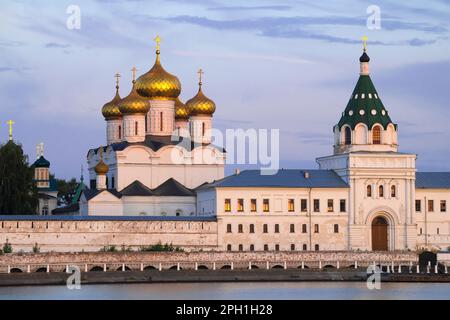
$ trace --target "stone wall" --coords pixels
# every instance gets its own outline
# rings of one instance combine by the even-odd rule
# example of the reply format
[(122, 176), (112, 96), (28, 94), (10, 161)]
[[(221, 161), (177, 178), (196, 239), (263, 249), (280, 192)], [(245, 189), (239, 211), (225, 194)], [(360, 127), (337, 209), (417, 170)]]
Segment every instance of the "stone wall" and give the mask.
[(167, 243), (187, 250), (210, 250), (217, 247), (217, 222), (213, 221), (163, 221), (101, 220), (65, 220), (8, 220), (0, 222), (0, 241), (2, 245), (7, 241), (12, 245), (14, 252), (31, 252), (36, 243), (42, 252), (54, 251), (64, 252), (98, 251), (107, 246), (115, 246), (119, 251), (123, 245), (135, 251), (141, 247), (161, 243)]
[(33, 272), (47, 268), (51, 271), (64, 271), (68, 265), (78, 265), (82, 271), (89, 271), (96, 267), (106, 271), (119, 270), (166, 269), (226, 269), (246, 269), (250, 266), (260, 269), (271, 268), (325, 268), (329, 267), (334, 268), (354, 268), (355, 264), (359, 267), (364, 267), (374, 263), (384, 265), (403, 265), (416, 264), (418, 260), (417, 254), (409, 252), (289, 252), (211, 252), (92, 252), (70, 253), (56, 253), (52, 252), (35, 254), (31, 253), (23, 254), (7, 254), (0, 256), (0, 272), (5, 272), (9, 269), (19, 269), (23, 272)]

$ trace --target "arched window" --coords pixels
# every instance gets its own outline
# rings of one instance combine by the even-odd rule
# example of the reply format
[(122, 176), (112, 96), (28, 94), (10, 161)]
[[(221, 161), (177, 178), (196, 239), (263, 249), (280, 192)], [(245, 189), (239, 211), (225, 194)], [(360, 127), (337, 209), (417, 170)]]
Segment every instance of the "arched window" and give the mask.
[(135, 135), (138, 135), (138, 123), (136, 120), (135, 125)]
[(373, 144), (381, 144), (381, 130), (380, 126), (374, 126), (372, 130), (372, 136)]
[(145, 132), (147, 132), (148, 128), (148, 119), (146, 115), (145, 117)]
[(351, 129), (348, 127), (346, 127), (345, 130), (345, 145), (350, 145), (351, 143)]
[(122, 137), (122, 128), (120, 124), (118, 127), (118, 139), (120, 139), (121, 141)]
[(163, 131), (163, 112), (160, 112), (160, 131)]
[(381, 184), (379, 187), (379, 197), (384, 197), (384, 188)]
[(205, 134), (205, 124), (206, 123), (202, 122), (202, 136), (206, 135)]
[(396, 187), (397, 186), (393, 185), (391, 187), (391, 197), (394, 198), (396, 197)]
[(369, 185), (367, 187), (367, 197), (372, 197), (372, 187), (373, 186)]

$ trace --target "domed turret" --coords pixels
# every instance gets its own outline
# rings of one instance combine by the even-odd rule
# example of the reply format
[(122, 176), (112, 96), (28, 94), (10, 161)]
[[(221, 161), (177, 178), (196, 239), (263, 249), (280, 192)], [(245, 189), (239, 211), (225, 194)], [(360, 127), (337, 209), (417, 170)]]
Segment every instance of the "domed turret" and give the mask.
[(105, 175), (107, 174), (109, 170), (109, 166), (104, 163), (103, 158), (103, 147), (100, 147), (99, 150), (99, 161), (95, 167), (94, 169), (97, 175)]
[(119, 107), (120, 111), (123, 115), (123, 119), (122, 123), (123, 127), (123, 140), (130, 142), (141, 142), (145, 140), (146, 130), (146, 119), (150, 106), (149, 101), (140, 96), (136, 91), (135, 79), (137, 70), (134, 66), (132, 69), (133, 79), (132, 83), (133, 83), (132, 89), (129, 95), (121, 100)]
[(98, 190), (102, 190), (107, 189), (107, 185), (106, 176), (109, 170), (109, 166), (104, 163), (103, 158), (103, 148), (104, 147), (100, 146), (99, 151), (99, 161), (95, 167), (94, 166), (94, 170), (96, 174), (96, 186)]
[(199, 89), (197, 95), (192, 98), (186, 102), (186, 106), (187, 106), (191, 115), (207, 115), (212, 116), (216, 109), (216, 105), (212, 100), (205, 96), (202, 90), (202, 83), (201, 79), (203, 72), (200, 68), (199, 72)]
[(149, 102), (143, 98), (137, 93), (135, 81), (133, 79), (133, 84), (132, 89), (129, 95), (121, 100), (119, 104), (119, 109), (122, 115), (129, 114), (146, 114), (150, 107)]
[(138, 78), (136, 82), (136, 89), (140, 96), (150, 99), (151, 100), (175, 100), (180, 95), (181, 89), (181, 83), (177, 77), (167, 72), (162, 66), (160, 60), (160, 50), (159, 45), (160, 39), (158, 35), (156, 39), (157, 44), (156, 57), (155, 63), (149, 71)]
[(202, 89), (202, 76), (203, 72), (201, 69), (198, 71), (199, 77), (199, 89), (197, 95), (185, 103), (190, 113), (190, 124), (191, 138), (194, 142), (206, 144), (211, 143), (212, 117), (213, 113), (215, 112), (216, 106), (214, 102), (203, 94)]
[(119, 109), (119, 104), (121, 100), (121, 98), (119, 94), (119, 80), (120, 74), (116, 74), (115, 76), (117, 80), (116, 81), (116, 93), (113, 99), (105, 104), (102, 108), (102, 113), (105, 119), (105, 120), (109, 120), (116, 119), (120, 118), (122, 115)]
[(190, 111), (188, 107), (178, 98), (175, 101), (175, 119), (178, 120), (188, 120), (190, 115)]

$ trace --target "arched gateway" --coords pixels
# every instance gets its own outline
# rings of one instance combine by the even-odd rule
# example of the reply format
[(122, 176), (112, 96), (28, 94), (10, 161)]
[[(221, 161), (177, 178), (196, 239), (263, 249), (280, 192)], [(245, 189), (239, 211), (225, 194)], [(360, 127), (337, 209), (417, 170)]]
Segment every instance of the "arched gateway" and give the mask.
[(388, 223), (386, 219), (384, 217), (378, 216), (372, 222), (372, 250), (375, 251), (387, 251), (388, 249)]

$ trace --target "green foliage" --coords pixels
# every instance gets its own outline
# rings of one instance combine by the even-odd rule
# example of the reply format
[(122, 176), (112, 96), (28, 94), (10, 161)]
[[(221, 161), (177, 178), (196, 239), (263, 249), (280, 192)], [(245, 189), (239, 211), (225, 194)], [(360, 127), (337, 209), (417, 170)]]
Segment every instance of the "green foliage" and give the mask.
[(35, 244), (32, 249), (33, 251), (33, 253), (39, 253), (40, 251), (40, 246), (39, 248), (38, 243), (35, 243)]
[(4, 252), (2, 253), (12, 253), (13, 251), (13, 249), (11, 245), (8, 241), (9, 240), (7, 240), (3, 247), (2, 251)]
[(76, 193), (78, 183), (75, 178), (72, 178), (72, 179), (68, 181), (61, 179), (56, 179), (56, 182), (58, 194), (58, 204), (62, 205), (60, 204), (68, 205), (72, 203), (72, 200)]
[(101, 249), (99, 250), (102, 252), (116, 252), (118, 251), (116, 247), (117, 246), (111, 245), (113, 246), (105, 246)]
[(121, 247), (121, 251), (124, 252), (131, 252), (132, 250), (133, 249), (129, 246), (125, 246), (125, 245), (124, 243)]
[(140, 251), (147, 252), (181, 252), (185, 251), (181, 248), (177, 247), (175, 247), (171, 244), (161, 244), (161, 242), (156, 243), (158, 244), (147, 246), (142, 246), (140, 249)]
[(23, 152), (21, 145), (16, 144), (12, 141), (10, 141), (0, 146), (0, 214), (14, 215), (21, 214), (36, 214), (38, 202), (37, 188), (34, 182), (34, 169), (29, 166), (27, 157)]

